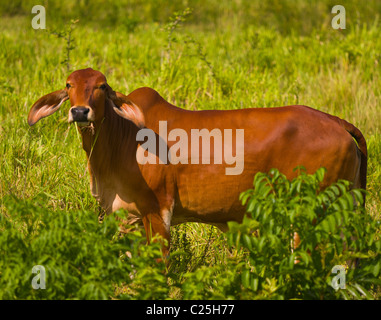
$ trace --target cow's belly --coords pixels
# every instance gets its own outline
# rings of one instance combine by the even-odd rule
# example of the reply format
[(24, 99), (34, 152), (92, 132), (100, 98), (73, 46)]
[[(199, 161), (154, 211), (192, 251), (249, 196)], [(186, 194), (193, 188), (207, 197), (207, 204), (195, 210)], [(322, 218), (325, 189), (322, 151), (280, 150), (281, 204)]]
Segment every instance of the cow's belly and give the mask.
[(239, 201), (239, 197), (240, 193), (252, 187), (253, 178), (253, 174), (243, 174), (235, 176), (225, 175), (225, 170), (223, 165), (189, 165), (184, 172), (179, 168), (177, 178), (178, 194), (175, 203), (173, 216), (172, 220), (174, 224), (185, 222), (203, 222), (215, 224), (224, 223), (231, 220), (240, 221), (245, 213), (245, 209)]

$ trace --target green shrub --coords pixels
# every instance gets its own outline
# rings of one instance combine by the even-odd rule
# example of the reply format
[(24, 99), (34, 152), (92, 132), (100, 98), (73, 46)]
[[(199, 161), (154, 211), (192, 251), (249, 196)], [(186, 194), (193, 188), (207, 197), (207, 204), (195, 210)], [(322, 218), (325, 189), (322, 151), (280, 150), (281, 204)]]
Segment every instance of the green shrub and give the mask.
[[(229, 222), (229, 232), (217, 242), (220, 247), (225, 236), (230, 252), (221, 260), (210, 264), (197, 262), (197, 266), (189, 266), (191, 252), (187, 241), (172, 252), (168, 273), (161, 259), (160, 241), (147, 245), (144, 237), (138, 230), (121, 235), (118, 230), (118, 222), (115, 216), (109, 216), (100, 223), (92, 211), (66, 211), (46, 209), (40, 200), (23, 200), (7, 195), (1, 200), (5, 209), (0, 218), (0, 299), (238, 299), (371, 299), (380, 284), (381, 244), (378, 232), (379, 222), (366, 213), (363, 207), (364, 190), (351, 190), (348, 182), (340, 181), (320, 191), (319, 187), (324, 178), (325, 170), (320, 168), (314, 175), (308, 175), (303, 171), (291, 182), (277, 170), (256, 174), (253, 184), (254, 188), (241, 193), (240, 199), (247, 209), (248, 214), (241, 223)], [(36, 274), (32, 273), (32, 267), (42, 265), (46, 271), (46, 289), (33, 289), (32, 282)], [(336, 266), (345, 266), (345, 277), (336, 283), (346, 287), (335, 290), (332, 285), (337, 275), (332, 269)], [(300, 236), (301, 242), (296, 248), (293, 242), (295, 232)], [(116, 216), (126, 214), (121, 210)]]
[[(118, 222), (114, 216), (109, 216), (100, 224), (96, 215), (90, 211), (53, 211), (36, 202), (21, 200), (10, 196), (2, 199), (7, 213), (0, 216), (0, 299), (109, 299), (113, 297), (142, 298), (160, 298), (165, 297), (161, 293), (167, 293), (164, 262), (159, 263), (155, 260), (161, 257), (160, 243), (155, 243), (149, 246), (142, 245), (145, 240), (140, 232), (131, 232), (124, 236), (119, 235)], [(32, 274), (32, 268), (38, 265), (44, 266), (46, 273), (45, 289), (33, 289), (32, 280), (37, 274)], [(132, 258), (126, 256), (126, 251), (130, 251)], [(132, 291), (125, 290), (127, 287), (136, 288)]]
[[(326, 171), (322, 168), (312, 175), (308, 175), (302, 170), (296, 178), (290, 181), (277, 170), (273, 169), (268, 173), (259, 173), (254, 177), (253, 188), (242, 193), (239, 198), (247, 208), (248, 215), (244, 218), (242, 223), (230, 222), (226, 238), (231, 251), (224, 261), (210, 265), (205, 265), (183, 274), (182, 280), (174, 283), (180, 290), (182, 299), (372, 299), (380, 284), (381, 244), (378, 232), (380, 223), (366, 213), (362, 205), (365, 191), (361, 190), (350, 190), (350, 184), (346, 181), (340, 181), (320, 191), (320, 186)], [(295, 249), (294, 240), (295, 231), (300, 237), (301, 243)], [(333, 267), (340, 267), (339, 274)], [(340, 285), (335, 291), (333, 284)], [(179, 251), (178, 254), (188, 255)]]
[[(240, 197), (249, 214), (241, 224), (229, 222), (228, 242), (231, 247), (244, 248), (248, 253), (248, 261), (240, 269), (242, 287), (254, 295), (278, 299), (333, 299), (342, 297), (347, 298), (371, 298), (370, 291), (372, 284), (380, 284), (380, 256), (381, 242), (377, 233), (379, 222), (372, 219), (365, 211), (362, 205), (364, 192), (360, 190), (350, 190), (349, 182), (340, 181), (319, 192), (319, 187), (326, 171), (322, 168), (312, 175), (308, 175), (304, 171), (291, 182), (277, 170), (271, 170), (269, 174), (261, 173), (256, 174), (253, 185), (254, 189), (243, 192)], [(331, 271), (335, 265), (344, 265), (346, 269), (345, 280), (346, 288), (335, 291), (331, 285), (335, 274)], [(300, 237), (301, 241), (298, 247), (294, 248), (293, 236), (296, 231)], [(357, 261), (359, 266), (353, 266)]]

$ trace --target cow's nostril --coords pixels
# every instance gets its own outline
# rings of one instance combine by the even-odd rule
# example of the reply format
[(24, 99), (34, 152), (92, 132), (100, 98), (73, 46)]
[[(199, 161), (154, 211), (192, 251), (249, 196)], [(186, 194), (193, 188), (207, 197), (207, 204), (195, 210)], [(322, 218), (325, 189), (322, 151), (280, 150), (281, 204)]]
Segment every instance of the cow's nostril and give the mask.
[(85, 107), (84, 114), (87, 115), (89, 113), (90, 109), (86, 108)]

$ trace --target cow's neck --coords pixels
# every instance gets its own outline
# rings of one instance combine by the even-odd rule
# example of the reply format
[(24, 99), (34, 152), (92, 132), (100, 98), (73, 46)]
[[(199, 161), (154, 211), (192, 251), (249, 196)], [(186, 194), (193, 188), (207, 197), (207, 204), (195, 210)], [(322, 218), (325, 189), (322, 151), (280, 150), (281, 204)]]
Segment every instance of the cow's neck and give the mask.
[(106, 197), (105, 192), (109, 189), (115, 190), (116, 186), (112, 184), (119, 180), (121, 174), (128, 176), (130, 170), (136, 169), (136, 152), (137, 146), (136, 137), (137, 127), (127, 120), (120, 117), (110, 108), (106, 107), (104, 118), (100, 121), (92, 123), (92, 126), (82, 130), (83, 148), (87, 155), (88, 163), (88, 167), (91, 179), (91, 193), (102, 202), (102, 197)]

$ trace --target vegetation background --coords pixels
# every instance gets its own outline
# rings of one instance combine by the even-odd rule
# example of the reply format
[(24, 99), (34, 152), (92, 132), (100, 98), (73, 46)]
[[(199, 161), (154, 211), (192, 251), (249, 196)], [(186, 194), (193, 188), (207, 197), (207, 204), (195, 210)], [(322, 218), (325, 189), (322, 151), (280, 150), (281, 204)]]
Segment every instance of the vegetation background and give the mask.
[[(362, 130), (368, 144), (368, 192), (366, 210), (375, 220), (380, 220), (381, 190), (381, 82), (380, 73), (381, 53), (380, 24), (381, 2), (377, 0), (351, 0), (339, 1), (346, 8), (346, 30), (335, 30), (331, 27), (333, 0), (249, 0), (186, 0), (56, 1), (42, 0), (37, 3), (46, 8), (46, 30), (34, 30), (31, 25), (33, 15), (31, 11), (36, 2), (31, 0), (0, 1), (0, 197), (1, 229), (0, 298), (109, 298), (123, 294), (130, 298), (196, 298), (221, 297), (218, 292), (214, 296), (204, 294), (205, 278), (208, 273), (206, 266), (224, 266), (223, 262), (246, 254), (229, 247), (226, 238), (212, 227), (199, 224), (186, 224), (172, 228), (174, 258), (171, 271), (179, 276), (166, 279), (151, 261), (158, 249), (143, 249), (134, 265), (146, 270), (144, 274), (138, 273), (133, 289), (119, 281), (123, 274), (134, 272), (131, 266), (114, 257), (125, 245), (141, 243), (139, 233), (122, 240), (113, 234), (114, 223), (98, 224), (98, 206), (90, 194), (85, 155), (75, 129), (66, 122), (69, 103), (64, 104), (60, 111), (30, 128), (25, 120), (31, 105), (42, 95), (63, 88), (67, 77), (74, 70), (89, 67), (102, 71), (114, 89), (126, 94), (141, 86), (152, 87), (173, 104), (190, 110), (271, 107), (295, 104), (304, 104), (346, 119)], [(46, 293), (30, 289), (32, 265), (44, 263), (51, 267), (49, 275), (66, 285)], [(257, 297), (283, 298), (269, 295), (276, 289), (269, 284), (266, 291)], [(240, 296), (225, 291), (223, 297), (252, 298), (256, 295)], [(143, 279), (163, 284), (150, 287)], [(380, 293), (373, 287), (372, 295), (379, 299)], [(203, 284), (203, 289), (197, 289), (196, 282)], [(115, 285), (109, 295), (109, 284)], [(215, 277), (218, 284), (224, 279)], [(68, 263), (64, 265), (57, 262), (64, 260)]]

